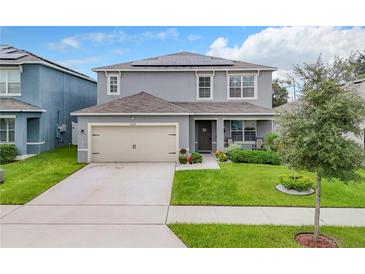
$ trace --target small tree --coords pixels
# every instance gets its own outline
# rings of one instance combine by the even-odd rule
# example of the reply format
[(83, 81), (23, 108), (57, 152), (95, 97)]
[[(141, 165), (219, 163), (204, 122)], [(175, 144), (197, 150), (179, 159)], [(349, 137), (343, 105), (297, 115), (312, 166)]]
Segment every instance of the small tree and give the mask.
[(334, 76), (338, 70), (335, 62), (331, 65), (323, 63), (320, 57), (314, 65), (304, 64), (303, 68), (295, 65), (294, 71), (301, 83), (302, 98), (293, 107), (290, 112), (282, 113), (279, 122), (280, 138), (278, 151), (283, 161), (291, 167), (297, 170), (304, 170), (316, 173), (316, 196), (314, 226), (315, 224), (314, 238), (318, 241), (320, 232), (320, 222), (321, 182), (323, 178), (338, 178), (342, 180), (349, 180), (357, 177), (356, 170), (364, 165), (364, 153), (360, 146), (345, 136), (346, 132), (353, 132), (357, 135), (361, 134), (360, 124), (365, 116), (365, 102), (357, 92), (344, 88)]
[(272, 92), (273, 90), (272, 99), (272, 107), (277, 107), (284, 104), (288, 102), (288, 92), (286, 88), (281, 86), (278, 79), (274, 79), (272, 83)]

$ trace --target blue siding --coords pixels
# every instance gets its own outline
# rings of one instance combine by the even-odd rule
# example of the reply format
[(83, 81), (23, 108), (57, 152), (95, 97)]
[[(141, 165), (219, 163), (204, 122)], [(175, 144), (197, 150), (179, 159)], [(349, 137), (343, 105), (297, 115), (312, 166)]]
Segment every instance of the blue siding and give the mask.
[[(71, 144), (71, 121), (76, 121), (75, 117), (71, 117), (70, 113), (76, 110), (91, 106), (96, 104), (96, 83), (91, 82), (75, 76), (67, 74), (51, 68), (42, 66), (40, 68), (40, 90), (41, 102), (40, 107), (48, 111), (42, 115), (41, 124), (45, 124), (44, 131), (44, 138), (45, 144), (42, 150), (48, 150), (60, 146)], [(57, 140), (57, 125), (66, 124), (66, 132), (60, 135), (61, 139)]]
[[(44, 151), (52, 149), (56, 147), (67, 145), (71, 143), (71, 121), (77, 122), (77, 118), (69, 116), (71, 112), (96, 104), (96, 83), (56, 70), (46, 66), (35, 64), (24, 64), (21, 76), (21, 96), (11, 97), (13, 98), (39, 107), (46, 110), (46, 112), (40, 113), (8, 113), (16, 116), (16, 138), (17, 154), (21, 155)], [(36, 145), (26, 146), (27, 138), (35, 139), (27, 134), (27, 117), (40, 117), (39, 130), (39, 138), (38, 142), (45, 142), (45, 144), (34, 146)], [(61, 135), (62, 141), (58, 141), (57, 136), (57, 125), (66, 124), (66, 132)]]

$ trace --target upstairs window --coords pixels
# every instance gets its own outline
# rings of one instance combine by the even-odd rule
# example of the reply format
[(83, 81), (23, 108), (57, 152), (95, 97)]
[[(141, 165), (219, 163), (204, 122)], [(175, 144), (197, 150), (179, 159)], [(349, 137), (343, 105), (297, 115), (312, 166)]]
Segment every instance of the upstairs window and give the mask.
[(13, 118), (0, 118), (0, 143), (14, 143), (15, 141), (15, 119)]
[(252, 75), (231, 75), (230, 77), (229, 75), (228, 86), (228, 97), (231, 99), (251, 99), (256, 98), (256, 76)]
[(199, 75), (198, 78), (198, 99), (212, 99), (212, 76), (210, 75)]
[(108, 75), (108, 95), (119, 95), (120, 93), (120, 86), (119, 75)]
[(21, 94), (21, 89), (20, 70), (14, 69), (0, 69), (0, 96), (20, 96)]

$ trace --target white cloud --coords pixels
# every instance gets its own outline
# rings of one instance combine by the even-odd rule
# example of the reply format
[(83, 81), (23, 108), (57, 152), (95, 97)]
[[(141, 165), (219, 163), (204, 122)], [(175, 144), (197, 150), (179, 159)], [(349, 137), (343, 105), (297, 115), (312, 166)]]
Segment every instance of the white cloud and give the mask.
[(77, 65), (86, 64), (94, 63), (98, 62), (100, 58), (98, 57), (84, 57), (86, 58), (73, 59), (69, 59), (57, 62), (60, 64), (64, 66), (73, 66)]
[(179, 33), (176, 28), (168, 28), (167, 30), (159, 32), (150, 32), (150, 31), (142, 33), (142, 38), (154, 39), (165, 40), (170, 39), (177, 40), (179, 36)]
[(115, 54), (119, 55), (123, 55), (129, 51), (129, 49), (125, 48), (117, 48), (113, 50), (112, 53)]
[(293, 64), (302, 64), (303, 62), (312, 63), (321, 53), (324, 61), (331, 61), (335, 56), (346, 57), (353, 51), (361, 50), (365, 50), (365, 29), (357, 27), (347, 29), (332, 27), (288, 27), (274, 28), (270, 27), (258, 33), (249, 36), (240, 46), (236, 45), (230, 47), (228, 44), (228, 39), (223, 37), (218, 37), (210, 46), (210, 50), (206, 53), (209, 55), (231, 59), (240, 60), (279, 67), (279, 71), (275, 73), (275, 77), (283, 77), (286, 72), (290, 72)]
[(187, 39), (190, 41), (195, 41), (201, 38), (201, 37), (202, 36), (198, 35), (191, 34), (187, 36)]
[(108, 33), (101, 32), (97, 32), (85, 33), (66, 37), (57, 42), (47, 44), (50, 49), (59, 50), (63, 50), (69, 48), (78, 49), (82, 48), (82, 43), (89, 42), (97, 43), (114, 42), (121, 42), (124, 40), (125, 36), (124, 32), (120, 31), (116, 31)]
[(69, 47), (72, 48), (76, 49), (80, 48), (80, 44), (79, 40), (74, 37), (67, 37), (55, 43), (49, 43), (49, 45), (48, 45), (50, 49), (61, 50), (62, 50)]
[(149, 31), (141, 33), (135, 34), (129, 34), (122, 31), (104, 32), (96, 32), (84, 33), (66, 37), (56, 42), (49, 43), (48, 46), (49, 48), (54, 50), (77, 49), (83, 49), (83, 44), (92, 43), (96, 44), (109, 43), (121, 43), (126, 41), (130, 41), (139, 42), (145, 40), (151, 39), (166, 40), (170, 39), (177, 40), (179, 37), (179, 31), (175, 28), (169, 28), (163, 31)]

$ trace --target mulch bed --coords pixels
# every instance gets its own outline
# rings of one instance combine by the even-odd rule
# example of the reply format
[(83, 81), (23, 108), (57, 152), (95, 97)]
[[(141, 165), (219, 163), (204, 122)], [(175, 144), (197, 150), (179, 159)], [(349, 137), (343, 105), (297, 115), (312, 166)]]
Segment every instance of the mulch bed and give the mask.
[(314, 248), (337, 248), (338, 246), (336, 242), (332, 238), (322, 235), (320, 235), (319, 239), (317, 242), (314, 238), (314, 237), (313, 233), (309, 232), (303, 232), (305, 233), (300, 233), (296, 234), (295, 239), (299, 244), (305, 247)]

